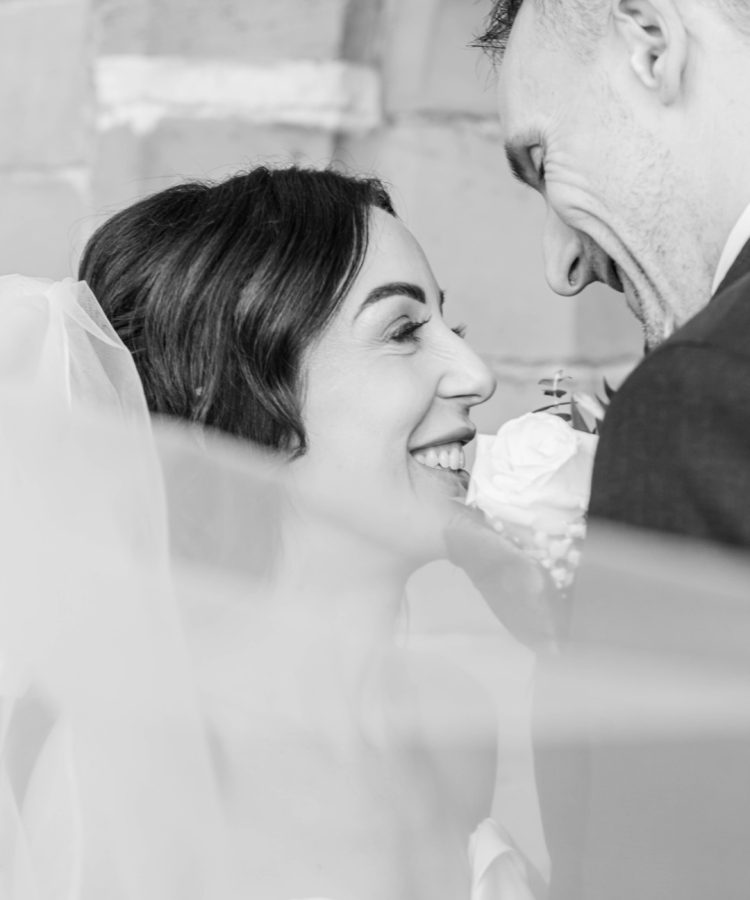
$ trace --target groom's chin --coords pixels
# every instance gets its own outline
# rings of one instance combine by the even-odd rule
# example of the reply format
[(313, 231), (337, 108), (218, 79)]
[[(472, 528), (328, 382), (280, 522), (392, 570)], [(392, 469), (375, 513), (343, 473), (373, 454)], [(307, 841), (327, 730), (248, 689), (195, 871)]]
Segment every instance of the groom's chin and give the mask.
[(644, 340), (644, 354), (653, 350), (670, 337), (674, 330), (674, 324), (672, 318), (667, 316), (660, 308), (649, 307), (644, 301), (643, 297), (630, 282), (626, 282), (625, 293), (626, 302), (630, 310), (639, 322), (641, 326)]
[(676, 324), (671, 316), (660, 316), (657, 320), (646, 318), (642, 323), (644, 338), (644, 352), (648, 353), (652, 351), (669, 339), (676, 329)]
[(642, 322), (644, 341), (644, 356), (655, 350), (664, 340), (664, 336), (656, 332), (650, 324), (651, 323)]

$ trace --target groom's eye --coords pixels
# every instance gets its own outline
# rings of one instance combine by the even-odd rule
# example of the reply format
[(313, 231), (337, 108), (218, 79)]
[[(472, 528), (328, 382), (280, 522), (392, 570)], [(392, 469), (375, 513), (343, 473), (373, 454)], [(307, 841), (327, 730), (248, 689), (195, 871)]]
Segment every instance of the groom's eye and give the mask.
[(514, 177), (528, 186), (540, 192), (544, 190), (545, 167), (544, 163), (545, 147), (536, 131), (533, 135), (525, 136), (506, 141), (505, 147), (506, 157)]
[(541, 145), (535, 145), (529, 149), (529, 156), (536, 176), (540, 184), (544, 184), (545, 176), (544, 151)]

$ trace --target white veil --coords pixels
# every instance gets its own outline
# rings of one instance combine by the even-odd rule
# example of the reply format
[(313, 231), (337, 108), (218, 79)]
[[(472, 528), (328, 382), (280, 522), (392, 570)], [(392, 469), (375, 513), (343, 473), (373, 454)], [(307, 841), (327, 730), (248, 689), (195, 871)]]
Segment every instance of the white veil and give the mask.
[[(249, 447), (164, 423), (152, 426), (133, 362), (84, 285), (49, 283), (15, 277), (0, 279), (0, 896), (12, 900), (157, 900), (254, 897), (232, 855), (223, 811), (220, 757), (204, 717), (200, 668), (191, 652), (189, 626), (211, 626), (211, 610), (244, 603), (263, 579), (273, 537), (268, 527), (283, 500), (283, 482), (271, 459)], [(696, 854), (702, 854), (701, 896), (745, 897), (750, 766), (750, 568), (742, 555), (650, 536), (593, 528), (575, 601), (569, 612), (565, 650), (540, 657), (534, 726), (543, 817), (559, 898), (681, 897), (680, 872), (691, 873)], [(406, 646), (441, 648), (477, 664), (488, 658), (486, 632), (470, 610), (468, 581), (457, 579), (452, 614), (432, 634), (409, 634)], [(433, 741), (495, 741), (485, 722), (447, 695), (431, 708)], [(399, 798), (406, 839), (423, 848), (423, 868), (439, 870), (439, 835), (413, 819), (407, 788)], [(505, 707), (502, 731), (524, 745), (529, 728), (528, 707)], [(484, 681), (514, 677), (509, 658), (493, 659)], [(700, 823), (689, 816), (697, 796), (706, 817)], [(428, 888), (414, 887), (415, 900), (431, 896)]]
[(2, 490), (0, 590), (0, 791), (0, 894), (13, 900), (96, 897), (129, 898), (232, 896), (213, 775), (169, 578), (166, 503), (160, 466), (143, 393), (131, 358), (102, 315), (85, 285), (47, 283), (13, 277), (0, 279), (0, 317), (3, 334), (0, 459)]

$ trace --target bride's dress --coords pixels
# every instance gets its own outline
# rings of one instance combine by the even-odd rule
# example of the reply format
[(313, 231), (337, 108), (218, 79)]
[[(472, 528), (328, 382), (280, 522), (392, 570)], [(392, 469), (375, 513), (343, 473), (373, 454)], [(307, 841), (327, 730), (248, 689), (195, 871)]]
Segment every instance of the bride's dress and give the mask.
[[(471, 836), (469, 848), (469, 856), (472, 874), (470, 900), (535, 900), (529, 888), (521, 857), (496, 822), (491, 819), (485, 819)], [(306, 897), (293, 900), (343, 900), (343, 898), (315, 897)]]
[[(0, 480), (2, 495), (0, 526), (0, 896), (5, 900), (186, 900), (210, 897), (224, 900), (257, 895), (238, 872), (216, 767), (225, 749), (210, 730), (182, 605), (208, 597), (236, 603), (257, 580), (265, 539), (265, 511), (280, 502), (270, 462), (231, 441), (208, 445), (195, 431), (151, 423), (133, 362), (86, 288), (71, 281), (56, 283), (13, 277), (0, 278)], [(475, 900), (531, 900), (521, 856), (497, 822), (481, 821), (467, 846), (472, 876), (465, 895)], [(403, 796), (403, 816), (409, 820), (409, 790)], [(414, 836), (429, 848), (430, 833)]]
[[(470, 900), (535, 900), (529, 888), (522, 860), (515, 848), (509, 842), (508, 837), (493, 819), (485, 819), (471, 836), (469, 847), (469, 856), (472, 874)], [(293, 900), (343, 900), (343, 898), (307, 897)]]

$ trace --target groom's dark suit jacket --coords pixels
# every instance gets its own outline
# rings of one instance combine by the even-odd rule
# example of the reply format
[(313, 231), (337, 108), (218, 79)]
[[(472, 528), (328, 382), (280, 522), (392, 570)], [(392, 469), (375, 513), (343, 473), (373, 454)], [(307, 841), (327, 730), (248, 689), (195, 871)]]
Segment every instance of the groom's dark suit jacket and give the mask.
[(647, 356), (616, 394), (605, 419), (595, 465), (590, 508), (590, 515), (650, 529), (677, 533), (750, 548), (750, 243), (746, 245), (709, 304), (666, 342)]
[[(746, 597), (736, 578), (732, 601), (702, 589), (691, 597), (689, 588), (659, 594), (653, 574), (638, 586), (649, 540), (634, 551), (632, 573), (627, 572), (628, 539), (623, 537), (623, 577), (608, 586), (596, 567), (597, 536), (607, 533), (607, 521), (702, 539), (742, 549), (737, 560), (727, 551), (727, 569), (737, 563), (744, 579), (743, 557), (750, 546), (750, 246), (748, 242), (708, 305), (640, 364), (616, 394), (607, 413), (596, 460), (590, 509), (591, 568), (584, 562), (572, 607), (569, 648), (597, 640), (645, 654), (643, 658), (682, 658), (692, 667), (732, 664), (747, 680), (748, 704), (738, 711), (738, 728), (733, 734), (709, 733), (702, 728), (675, 741), (647, 740), (605, 742), (583, 739), (564, 748), (537, 743), (536, 752), (541, 809), (552, 861), (551, 900), (744, 900), (750, 896), (750, 580)], [(554, 664), (541, 664), (536, 713), (555, 701)], [(668, 544), (651, 541), (656, 562), (672, 552)], [(669, 564), (677, 567), (687, 551), (678, 546)], [(696, 634), (696, 621), (705, 622), (706, 632)]]

